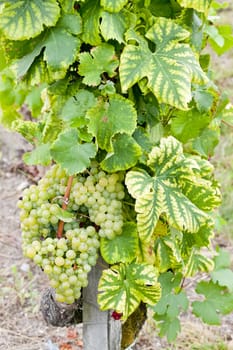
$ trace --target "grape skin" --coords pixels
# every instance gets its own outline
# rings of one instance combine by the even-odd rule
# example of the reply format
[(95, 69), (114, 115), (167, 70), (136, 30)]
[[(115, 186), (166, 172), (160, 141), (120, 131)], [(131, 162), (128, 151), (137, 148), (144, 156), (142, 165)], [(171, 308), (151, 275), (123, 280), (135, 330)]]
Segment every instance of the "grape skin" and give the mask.
[(39, 182), (37, 186), (33, 185), (26, 189), (23, 194), (23, 198), (19, 202), (22, 237), (22, 247), (24, 255), (32, 260), (43, 269), (49, 279), (51, 287), (56, 289), (56, 300), (70, 304), (80, 297), (82, 287), (86, 287), (88, 282), (88, 274), (97, 261), (101, 236), (111, 240), (122, 232), (123, 220), (122, 200), (124, 196), (124, 188), (122, 184), (122, 174), (110, 174), (100, 171), (96, 162), (91, 168), (88, 175), (80, 174), (74, 177), (67, 210), (75, 215), (77, 220), (64, 224), (63, 238), (58, 239), (56, 235), (61, 207), (69, 175), (57, 165), (54, 165)]

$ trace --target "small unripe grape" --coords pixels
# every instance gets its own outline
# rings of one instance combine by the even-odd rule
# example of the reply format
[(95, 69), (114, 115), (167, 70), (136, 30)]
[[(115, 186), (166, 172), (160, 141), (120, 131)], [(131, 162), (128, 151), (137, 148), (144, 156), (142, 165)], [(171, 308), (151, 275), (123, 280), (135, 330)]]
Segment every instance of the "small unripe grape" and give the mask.
[[(64, 290), (65, 297), (66, 296), (73, 296), (73, 290), (70, 288), (68, 288)], [(68, 300), (70, 299), (65, 299)]]
[(55, 246), (53, 244), (49, 244), (47, 247), (47, 251), (49, 252), (53, 252), (55, 250)]
[(65, 262), (64, 258), (60, 256), (59, 256), (55, 258), (55, 264), (58, 266), (63, 266)]
[(66, 239), (64, 238), (60, 238), (57, 243), (57, 247), (61, 249), (65, 250), (66, 246), (67, 248), (66, 243)]
[(58, 302), (63, 303), (65, 302), (65, 296), (61, 294), (57, 293), (55, 293), (55, 298)]
[(53, 279), (51, 279), (50, 282), (50, 286), (53, 288), (58, 288), (59, 284), (59, 282), (57, 280)]
[(59, 280), (63, 282), (64, 281), (68, 280), (68, 277), (66, 273), (61, 273), (59, 276)]
[(78, 279), (76, 275), (73, 275), (69, 277), (69, 282), (71, 285), (75, 285), (77, 283)]
[(65, 302), (68, 304), (73, 304), (75, 300), (74, 296), (72, 295), (68, 296), (65, 297)]
[(27, 257), (31, 259), (33, 259), (35, 257), (36, 253), (36, 249), (31, 246), (30, 246), (28, 247), (27, 248), (25, 253), (26, 257)]
[(62, 290), (65, 290), (70, 288), (70, 283), (67, 281), (69, 280), (62, 282), (61, 287)]
[(40, 251), (41, 247), (41, 243), (40, 242), (36, 240), (37, 241), (33, 241), (32, 243), (32, 247), (38, 252)]
[(71, 260), (74, 259), (75, 259), (76, 255), (77, 254), (73, 251), (75, 250), (68, 250), (66, 253), (66, 257)]
[(56, 266), (56, 264), (53, 268), (53, 271), (55, 275), (60, 275), (62, 271), (62, 270), (60, 266)]
[(45, 273), (47, 274), (51, 274), (53, 271), (53, 269), (51, 265), (45, 265), (43, 268)]
[(64, 253), (64, 250), (60, 249), (57, 249), (56, 252), (56, 256), (58, 256), (59, 258), (59, 256), (63, 257)]
[(37, 254), (36, 254), (33, 259), (33, 262), (34, 260), (35, 264), (40, 265), (42, 263), (42, 259), (41, 255)]

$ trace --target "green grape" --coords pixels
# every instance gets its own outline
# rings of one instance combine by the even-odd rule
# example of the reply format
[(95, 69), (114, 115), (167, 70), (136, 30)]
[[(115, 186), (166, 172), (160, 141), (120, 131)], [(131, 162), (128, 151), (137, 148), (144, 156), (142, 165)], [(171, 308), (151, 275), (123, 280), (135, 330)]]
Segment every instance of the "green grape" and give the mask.
[(75, 285), (77, 283), (78, 279), (76, 275), (71, 275), (69, 278), (69, 282), (71, 285)]
[(63, 238), (57, 239), (56, 234), (58, 228), (59, 216), (68, 180), (66, 172), (57, 165), (53, 166), (38, 183), (24, 190), (22, 199), (17, 204), (20, 209), (20, 216), (22, 235), (22, 247), (24, 255), (34, 261), (38, 266), (42, 267), (48, 278), (51, 286), (55, 288), (56, 300), (60, 302), (73, 303), (75, 299), (80, 298), (81, 288), (88, 285), (88, 274), (97, 261), (101, 237), (112, 239), (121, 233), (124, 221), (122, 203), (125, 193), (122, 183), (123, 179), (121, 173), (108, 174), (100, 170), (97, 162), (93, 162), (88, 173), (79, 174), (74, 177), (67, 210), (74, 215), (75, 221), (64, 224)]
[(31, 258), (29, 259), (33, 259), (34, 258), (36, 254), (36, 250), (31, 246), (28, 246), (26, 251), (25, 253), (26, 257)]
[(44, 268), (44, 272), (47, 274), (52, 274), (53, 270), (52, 266), (50, 265), (45, 265)]
[(60, 256), (59, 256), (55, 258), (55, 264), (58, 266), (63, 266), (65, 262), (64, 258)]
[(76, 255), (77, 254), (73, 251), (75, 250), (71, 250), (71, 249), (66, 252), (66, 257), (71, 260), (71, 259), (75, 259)]

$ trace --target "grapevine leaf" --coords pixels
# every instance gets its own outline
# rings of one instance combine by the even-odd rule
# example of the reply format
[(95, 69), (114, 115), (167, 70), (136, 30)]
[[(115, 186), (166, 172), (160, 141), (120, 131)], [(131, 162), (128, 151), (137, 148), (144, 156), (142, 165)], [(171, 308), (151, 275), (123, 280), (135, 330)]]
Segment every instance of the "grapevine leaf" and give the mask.
[(69, 33), (76, 35), (80, 34), (82, 31), (82, 21), (81, 16), (77, 13), (75, 14), (67, 13), (63, 15), (56, 26), (66, 29)]
[(99, 24), (101, 13), (101, 8), (99, 4), (99, 1), (93, 0), (86, 0), (84, 4), (82, 5), (80, 10), (81, 16), (83, 20), (83, 28), (82, 39), (84, 42), (94, 46), (102, 44), (101, 43), (101, 38), (99, 32)]
[(101, 5), (104, 9), (105, 10), (109, 12), (119, 12), (128, 2), (128, 0), (100, 0), (100, 3)]
[(57, 114), (53, 112), (53, 111), (52, 107), (51, 110), (47, 113), (44, 114), (44, 123), (45, 121), (43, 128), (43, 138), (42, 140), (44, 143), (51, 142), (55, 141), (59, 133), (63, 130), (63, 126), (61, 121), (58, 117), (57, 119)]
[(191, 182), (185, 182), (182, 187), (182, 190), (186, 197), (188, 198), (196, 205), (201, 209), (206, 212), (210, 211), (221, 204), (221, 194), (219, 188), (214, 186), (211, 186), (211, 181), (205, 180), (206, 179), (202, 179), (198, 182), (193, 183)]
[(100, 92), (101, 90), (101, 95), (104, 96), (109, 96), (116, 93), (116, 90), (114, 82), (110, 80), (106, 80), (108, 81), (102, 83), (99, 87)]
[(123, 227), (121, 235), (116, 236), (114, 239), (110, 240), (106, 238), (101, 238), (100, 248), (101, 254), (105, 261), (110, 264), (114, 264), (120, 262), (126, 263), (130, 263), (135, 258), (138, 247), (138, 241), (137, 228), (135, 223), (130, 222), (126, 222)]
[(36, 87), (32, 87), (31, 91), (28, 93), (25, 99), (25, 102), (28, 106), (31, 112), (33, 117), (37, 117), (40, 115), (42, 106), (43, 104), (41, 98), (41, 91), (45, 88), (46, 84), (41, 84), (41, 85)]
[[(80, 40), (77, 36), (73, 36), (67, 29), (60, 24), (53, 28), (47, 30), (41, 39), (36, 45), (32, 51), (26, 55), (16, 61), (15, 65), (18, 78), (21, 78), (28, 72), (31, 67), (33, 67), (33, 63), (43, 50), (44, 48), (43, 57), (44, 59), (43, 64), (47, 63), (47, 67), (53, 75), (53, 79), (58, 79), (64, 77), (67, 69), (75, 60), (81, 44)], [(36, 69), (40, 69), (38, 62), (36, 62)], [(45, 81), (45, 78), (40, 80)]]
[(62, 70), (61, 74), (58, 75), (59, 71), (56, 75), (57, 78), (63, 78), (69, 65), (73, 63), (76, 58), (78, 52), (80, 47), (81, 43), (78, 37), (76, 37), (71, 34), (67, 30), (63, 28), (58, 27), (56, 28), (50, 29), (44, 43), (45, 48), (44, 57), (48, 65), (48, 68), (52, 70), (54, 74), (57, 70)]
[(32, 65), (37, 56), (39, 56), (42, 50), (42, 46), (41, 45), (37, 45), (30, 53), (26, 55), (22, 58), (16, 61), (15, 67), (16, 69), (17, 76), (18, 78), (22, 78), (28, 71)]
[(200, 113), (197, 109), (192, 109), (188, 111), (177, 111), (174, 117), (171, 122), (171, 129), (172, 135), (182, 142), (185, 143), (189, 140), (198, 137), (203, 129), (210, 123), (210, 118), (208, 115), (204, 115)]
[(230, 253), (228, 251), (221, 249), (219, 249), (218, 253), (219, 254), (215, 256), (214, 260), (215, 266), (215, 270), (218, 270), (224, 268), (229, 268), (231, 265), (231, 260)]
[(189, 232), (183, 232), (182, 235), (182, 256), (186, 257), (190, 255), (190, 252), (194, 246), (199, 248), (203, 247), (207, 247), (210, 245), (210, 241), (213, 237), (213, 226), (212, 222), (210, 223), (206, 222), (208, 223), (202, 226), (201, 227), (198, 232), (194, 234), (190, 234)]
[(229, 291), (229, 292), (233, 293), (233, 271), (230, 269), (231, 265), (231, 259), (230, 254), (229, 252), (222, 249), (217, 249), (219, 254), (215, 256), (214, 261), (215, 266), (213, 271), (211, 273), (211, 277), (213, 282), (218, 284), (223, 287), (227, 287)]
[(61, 113), (61, 118), (65, 121), (66, 121), (73, 127), (80, 127), (85, 125), (89, 122), (88, 121), (85, 117), (87, 110), (92, 107), (95, 103), (96, 100), (94, 94), (86, 90), (82, 89), (81, 89), (73, 96), (68, 98), (63, 107)]
[(0, 27), (3, 31), (6, 37), (12, 40), (23, 40), (35, 37), (39, 34), (44, 30), (44, 26), (50, 27), (55, 25), (60, 15), (60, 9), (58, 4), (56, 0), (47, 0), (45, 5), (43, 0), (17, 0), (12, 3), (6, 3), (4, 7), (0, 16)]
[[(44, 82), (48, 82), (48, 83), (52, 82), (54, 78), (50, 73), (48, 70), (46, 62), (43, 59), (41, 54), (39, 57), (35, 58), (34, 62), (26, 73), (25, 78), (25, 82), (29, 85), (33, 86), (37, 86)], [(21, 78), (24, 76), (20, 76), (20, 72), (18, 72), (18, 77)]]
[[(188, 308), (189, 302), (184, 290), (177, 294), (174, 291), (175, 288), (179, 287), (182, 279), (182, 274), (174, 274), (170, 272), (165, 272), (159, 276), (158, 280), (161, 284), (162, 290), (162, 296), (158, 303), (153, 307), (154, 315), (154, 319), (158, 321), (158, 325), (160, 329), (160, 335), (162, 336), (166, 334), (169, 342), (176, 339), (177, 334), (180, 329), (180, 323), (178, 317), (182, 309), (185, 312)], [(176, 325), (174, 329), (172, 328)]]
[(205, 28), (205, 32), (218, 46), (222, 47), (224, 44), (224, 39), (220, 34), (218, 28), (217, 28), (212, 25), (206, 25)]
[(113, 154), (107, 154), (106, 158), (101, 162), (102, 169), (108, 172), (113, 172), (120, 171), (128, 169), (132, 167), (136, 164), (138, 160), (141, 155), (141, 148), (134, 139), (133, 137), (126, 134), (118, 134), (114, 137), (113, 144)]
[(102, 149), (108, 151), (112, 151), (112, 138), (115, 134), (120, 133), (125, 133), (131, 135), (135, 129), (136, 125), (136, 111), (131, 101), (128, 100), (119, 95), (115, 94), (110, 96), (108, 101), (99, 100), (97, 104), (87, 112), (87, 117), (90, 121), (89, 123), (88, 130), (92, 135), (96, 137), (98, 146)]
[(83, 81), (84, 84), (92, 86), (96, 86), (100, 84), (101, 80), (101, 74), (106, 73), (110, 76), (108, 77), (113, 77), (116, 73), (115, 71), (118, 66), (118, 60), (115, 54), (114, 47), (111, 45), (105, 43), (92, 49), (90, 53), (84, 52), (79, 55), (80, 64), (79, 65), (79, 75), (84, 76)]
[(212, 325), (218, 325), (221, 323), (220, 319), (220, 315), (224, 315), (229, 313), (233, 311), (233, 294), (228, 292), (225, 288), (220, 286), (212, 281), (207, 282), (203, 281), (198, 283), (196, 290), (197, 294), (202, 294), (206, 297), (204, 301), (194, 301), (192, 304), (193, 312), (196, 316), (201, 318), (203, 322)]
[(181, 331), (180, 320), (177, 318), (173, 319), (169, 319), (168, 315), (163, 317), (157, 317), (156, 320), (158, 320), (162, 323), (159, 324), (160, 331), (159, 333), (160, 337), (162, 337), (166, 335), (167, 337), (168, 342), (170, 342), (174, 341), (177, 337), (178, 333)]
[(152, 242), (147, 242), (140, 240), (139, 241), (139, 246), (138, 257), (137, 261), (153, 265), (155, 265), (155, 260), (156, 258), (153, 247), (154, 245), (154, 241)]
[(217, 145), (219, 141), (219, 131), (215, 130), (210, 129), (212, 128), (207, 128), (202, 131), (202, 132), (193, 142), (193, 149), (201, 155), (207, 158), (213, 155), (214, 151), (214, 149)]
[(45, 143), (45, 144), (38, 145), (35, 149), (30, 152), (25, 153), (23, 157), (24, 162), (29, 165), (34, 165), (39, 164), (45, 166), (49, 165), (51, 161), (50, 149), (50, 145), (49, 143)]
[(100, 279), (99, 286), (98, 302), (102, 310), (114, 309), (119, 313), (123, 314), (122, 320), (127, 319), (129, 315), (133, 313), (139, 305), (141, 301), (150, 305), (154, 305), (160, 298), (160, 286), (157, 280), (155, 269), (152, 265), (131, 263), (133, 264), (127, 265), (122, 264), (113, 266), (109, 269), (104, 270)]
[(211, 108), (214, 101), (214, 92), (203, 89), (200, 87), (195, 91), (194, 92), (194, 99), (196, 103), (197, 107), (200, 113), (204, 113), (209, 112)]
[(228, 268), (224, 268), (226, 269), (222, 269), (214, 270), (211, 274), (212, 279), (214, 283), (218, 283), (220, 286), (224, 287), (224, 286), (228, 288), (228, 289), (232, 294), (233, 290), (233, 271)]
[(51, 154), (55, 161), (60, 164), (62, 168), (66, 169), (68, 174), (71, 175), (82, 172), (89, 166), (91, 161), (90, 159), (95, 157), (96, 151), (96, 146), (92, 143), (80, 143), (78, 137), (78, 133), (76, 129), (70, 129), (60, 134), (58, 139), (54, 143), (51, 148)]
[(161, 103), (166, 103), (181, 109), (188, 109), (188, 103), (192, 100), (191, 89), (191, 84), (192, 80), (199, 82), (204, 82), (206, 78), (189, 45), (178, 42), (185, 39), (189, 36), (189, 32), (184, 29), (171, 20), (163, 18), (157, 18), (155, 23), (151, 29), (146, 33), (146, 37), (156, 45), (156, 49), (153, 53), (149, 48), (145, 39), (129, 30), (127, 36), (127, 40), (137, 40), (138, 46), (130, 44), (126, 45), (122, 53), (120, 63), (120, 76), (122, 91), (125, 92), (133, 85), (140, 80), (146, 76), (148, 80), (148, 87), (154, 94)]
[(218, 28), (218, 35), (220, 35), (224, 40), (224, 41), (223, 45), (218, 45), (218, 42), (217, 44), (216, 40), (209, 39), (210, 44), (214, 50), (218, 55), (222, 55), (223, 54), (227, 51), (233, 48), (233, 37), (232, 26), (230, 25), (219, 25)]
[(139, 234), (141, 239), (149, 240), (153, 233), (158, 220), (161, 214), (166, 214), (168, 222), (170, 225), (182, 231), (187, 230), (194, 233), (198, 231), (201, 226), (208, 218), (207, 214), (201, 210), (186, 197), (182, 192), (183, 176), (192, 177), (187, 181), (194, 181), (195, 179), (190, 168), (190, 164), (184, 157), (181, 144), (171, 136), (161, 140), (160, 147), (154, 147), (150, 153), (148, 164), (154, 171), (154, 176), (150, 176), (145, 170), (137, 169), (129, 171), (126, 176), (126, 184), (129, 192), (136, 200), (135, 210), (138, 213), (137, 218)]
[(34, 143), (36, 139), (40, 138), (40, 135), (41, 133), (39, 129), (39, 125), (36, 123), (31, 121), (15, 120), (12, 124), (11, 126), (12, 130), (13, 130), (21, 134), (25, 139), (31, 143)]
[(127, 28), (127, 21), (125, 13), (121, 12), (117, 13), (111, 13), (103, 11), (101, 16), (102, 20), (100, 26), (101, 33), (105, 40), (106, 41), (113, 39), (117, 40), (120, 44), (124, 42), (124, 34)]
[(185, 276), (187, 277), (194, 276), (197, 272), (201, 271), (202, 272), (208, 272), (212, 270), (213, 270), (214, 266), (213, 260), (204, 256), (204, 255), (199, 254), (194, 250), (192, 250), (192, 252), (190, 256), (189, 257), (188, 261), (186, 261), (185, 268), (186, 269)]
[(180, 250), (177, 243), (170, 237), (163, 237), (157, 239), (155, 248), (156, 258), (156, 264), (158, 267), (160, 272), (164, 272), (170, 269), (173, 269), (179, 267), (182, 263), (182, 259), (180, 255)]
[(188, 8), (192, 8), (200, 12), (204, 12), (205, 14), (209, 8), (211, 1), (212, 0), (194, 0), (196, 1), (190, 0), (178, 0), (179, 4), (183, 7)]
[(63, 209), (59, 207), (56, 212), (56, 217), (58, 218), (64, 222), (72, 222), (76, 220), (74, 219), (76, 219), (74, 214)]
[(137, 128), (134, 133), (133, 136), (137, 143), (141, 148), (142, 154), (140, 158), (140, 162), (142, 163), (146, 163), (147, 161), (147, 156), (148, 154), (151, 150), (153, 146), (153, 145), (152, 141), (151, 141), (148, 133), (141, 127), (137, 127)]

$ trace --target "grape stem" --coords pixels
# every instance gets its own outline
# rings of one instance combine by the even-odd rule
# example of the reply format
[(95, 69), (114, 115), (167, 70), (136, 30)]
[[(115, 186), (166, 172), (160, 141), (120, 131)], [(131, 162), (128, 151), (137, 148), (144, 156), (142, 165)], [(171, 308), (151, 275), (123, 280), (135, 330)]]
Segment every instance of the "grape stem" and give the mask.
[[(65, 193), (63, 199), (62, 209), (66, 210), (69, 202), (69, 200), (72, 184), (74, 176), (70, 176), (68, 180), (68, 181)], [(64, 221), (60, 220), (58, 224), (57, 234), (57, 238), (62, 238), (63, 234), (64, 225)]]

